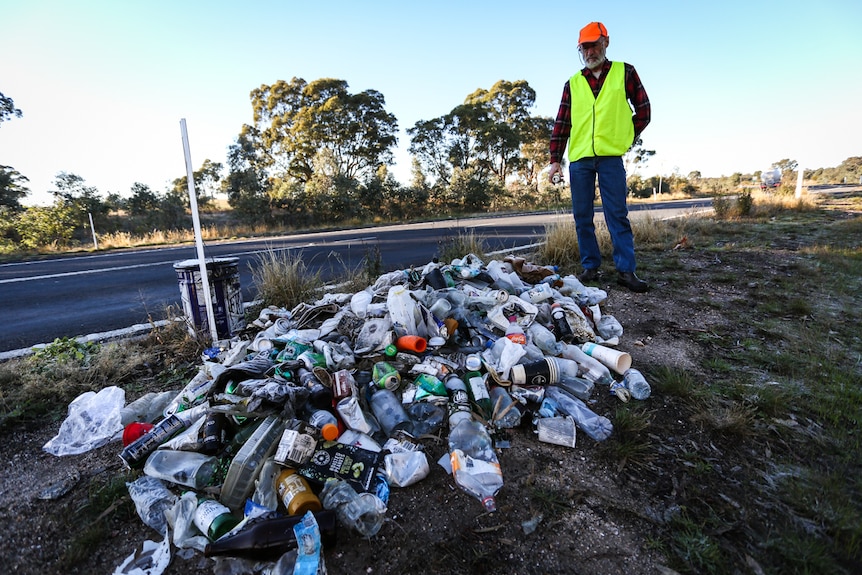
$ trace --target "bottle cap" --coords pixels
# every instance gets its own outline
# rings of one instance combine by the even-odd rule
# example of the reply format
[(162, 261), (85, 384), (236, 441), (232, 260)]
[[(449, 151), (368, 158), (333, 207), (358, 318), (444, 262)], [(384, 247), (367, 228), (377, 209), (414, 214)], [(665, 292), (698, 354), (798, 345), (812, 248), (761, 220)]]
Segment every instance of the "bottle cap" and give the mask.
[(468, 355), (465, 361), (465, 366), (468, 371), (479, 371), (482, 365), (482, 361), (480, 357), (476, 354)]
[(321, 436), (325, 439), (329, 441), (333, 441), (337, 439), (339, 435), (339, 433), (337, 425), (330, 423), (328, 423), (323, 425), (321, 429)]

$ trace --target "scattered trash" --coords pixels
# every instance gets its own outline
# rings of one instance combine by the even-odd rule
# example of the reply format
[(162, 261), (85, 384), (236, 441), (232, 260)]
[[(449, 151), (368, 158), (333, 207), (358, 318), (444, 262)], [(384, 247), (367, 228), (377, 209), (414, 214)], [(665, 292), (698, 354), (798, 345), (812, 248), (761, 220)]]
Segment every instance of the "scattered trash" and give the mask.
[[(74, 400), (58, 435), (44, 446), (55, 455), (82, 453), (116, 438), (124, 440), (118, 455), (130, 470), (144, 475), (127, 486), (142, 522), (165, 536), (162, 545), (147, 541), (115, 573), (159, 573), (170, 560), (169, 541), (185, 553), (198, 551), (221, 562), (257, 558), (306, 574), (324, 570), (322, 549), (335, 545), (338, 526), (372, 539), (385, 524), (390, 488), (404, 489), (421, 483), (431, 472), (424, 442), (431, 439), (448, 451), (438, 461), (457, 487), (477, 499), (486, 513), (495, 513), (505, 474), (497, 450), (517, 445), (511, 429), (531, 425), (542, 443), (574, 450), (578, 430), (592, 441), (605, 441), (613, 432), (612, 422), (589, 407), (596, 386), (622, 401), (647, 399), (651, 389), (626, 352), (616, 349), (624, 328), (600, 308), (608, 293), (516, 256), (485, 263), (473, 253), (448, 264), (432, 261), (421, 270), (397, 270), (380, 276), (372, 286), (356, 293), (330, 293), (289, 310), (268, 305), (242, 330), (206, 349), (199, 372), (179, 392), (151, 393), (124, 407), (123, 391), (112, 387)], [(69, 478), (43, 491), (44, 498), (61, 497), (78, 479)], [(521, 524), (526, 535), (534, 532), (543, 518), (540, 514)]]

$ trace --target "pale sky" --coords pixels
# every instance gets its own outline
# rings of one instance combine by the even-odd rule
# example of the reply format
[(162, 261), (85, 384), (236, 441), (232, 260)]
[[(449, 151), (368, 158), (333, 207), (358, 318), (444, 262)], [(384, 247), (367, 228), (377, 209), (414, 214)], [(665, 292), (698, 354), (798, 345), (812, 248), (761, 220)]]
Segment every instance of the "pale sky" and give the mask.
[(526, 80), (537, 94), (533, 115), (555, 117), (564, 82), (582, 66), (576, 48), (578, 30), (592, 20), (604, 22), (610, 33), (608, 57), (635, 65), (652, 102), (652, 122), (643, 134), (644, 146), (657, 152), (642, 174), (700, 171), (705, 176), (751, 173), (788, 157), (806, 168), (834, 167), (850, 156), (862, 156), (862, 4), (859, 0), (678, 2), (605, 1), (601, 2), (448, 1), (308, 2), (247, 0), (243, 1), (0, 0), (0, 89), (25, 115), (0, 124), (0, 165), (10, 166), (30, 179), (24, 204), (47, 204), (58, 172), (75, 173), (104, 195), (112, 191), (128, 197), (135, 181), (160, 192), (186, 173), (179, 121), (186, 119), (192, 162), (196, 170), (207, 159), (226, 164), (226, 152), (244, 124), (252, 122), (250, 90), (280, 80), (334, 78), (345, 80), (353, 94), (370, 88), (381, 92), (400, 129), (394, 174), (403, 184), (410, 182), (407, 127), (448, 113), (477, 88), (490, 89), (497, 80)]

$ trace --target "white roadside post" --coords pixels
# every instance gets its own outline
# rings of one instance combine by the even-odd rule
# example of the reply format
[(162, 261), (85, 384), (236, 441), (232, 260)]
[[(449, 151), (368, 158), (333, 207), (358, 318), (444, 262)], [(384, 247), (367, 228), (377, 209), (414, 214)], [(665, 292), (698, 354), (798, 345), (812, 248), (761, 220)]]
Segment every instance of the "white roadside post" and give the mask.
[(210, 331), (213, 345), (218, 339), (218, 335), (206, 263), (203, 246), (200, 222), (193, 176), (193, 169), (191, 160), (185, 119), (181, 119), (180, 123), (185, 157), (190, 205), (192, 214), (199, 266)]
[(798, 175), (796, 187), (795, 192), (795, 198), (800, 199), (802, 195), (802, 191), (804, 171), (803, 167), (801, 165), (797, 165)]

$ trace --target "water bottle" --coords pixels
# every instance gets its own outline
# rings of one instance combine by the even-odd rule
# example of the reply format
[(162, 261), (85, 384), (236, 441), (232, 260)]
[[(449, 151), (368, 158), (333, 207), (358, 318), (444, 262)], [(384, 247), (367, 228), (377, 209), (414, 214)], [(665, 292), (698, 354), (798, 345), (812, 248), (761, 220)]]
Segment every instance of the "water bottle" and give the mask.
[(632, 397), (639, 400), (647, 399), (651, 393), (651, 387), (639, 370), (631, 368), (624, 373), (623, 382), (625, 386), (629, 391)]
[(583, 370), (583, 377), (591, 381), (596, 384), (609, 385), (613, 383), (614, 379), (610, 372), (609, 368), (599, 361), (588, 355), (577, 345), (568, 344), (563, 348), (562, 357), (575, 361)]
[(340, 435), (339, 423), (337, 417), (329, 411), (324, 409), (318, 409), (308, 406), (308, 423), (318, 428), (323, 438), (329, 441), (334, 441)]
[(480, 500), (487, 512), (497, 511), (495, 497), (503, 483), (502, 473), (491, 438), (483, 424), (471, 420), (462, 422), (450, 431), (448, 442), (453, 476), (456, 483), (462, 490)]
[(561, 354), (564, 344), (558, 341), (552, 332), (535, 320), (528, 328), (528, 332), (534, 344), (546, 354), (556, 356)]
[(549, 386), (546, 390), (546, 396), (556, 402), (560, 412), (572, 416), (578, 428), (596, 441), (602, 441), (608, 438), (612, 432), (613, 426), (608, 419), (593, 412), (579, 399), (556, 386)]
[(351, 485), (342, 479), (329, 479), (320, 494), (320, 499), (325, 509), (335, 511), (341, 524), (353, 529), (363, 536), (369, 538), (377, 534), (384, 522), (385, 518), (386, 506), (375, 494), (367, 492), (358, 494)]
[(410, 431), (412, 424), (411, 420), (398, 397), (390, 389), (382, 388), (373, 391), (370, 400), (370, 405), (375, 416), (380, 425), (387, 436), (391, 436), (395, 431), (404, 430)]

